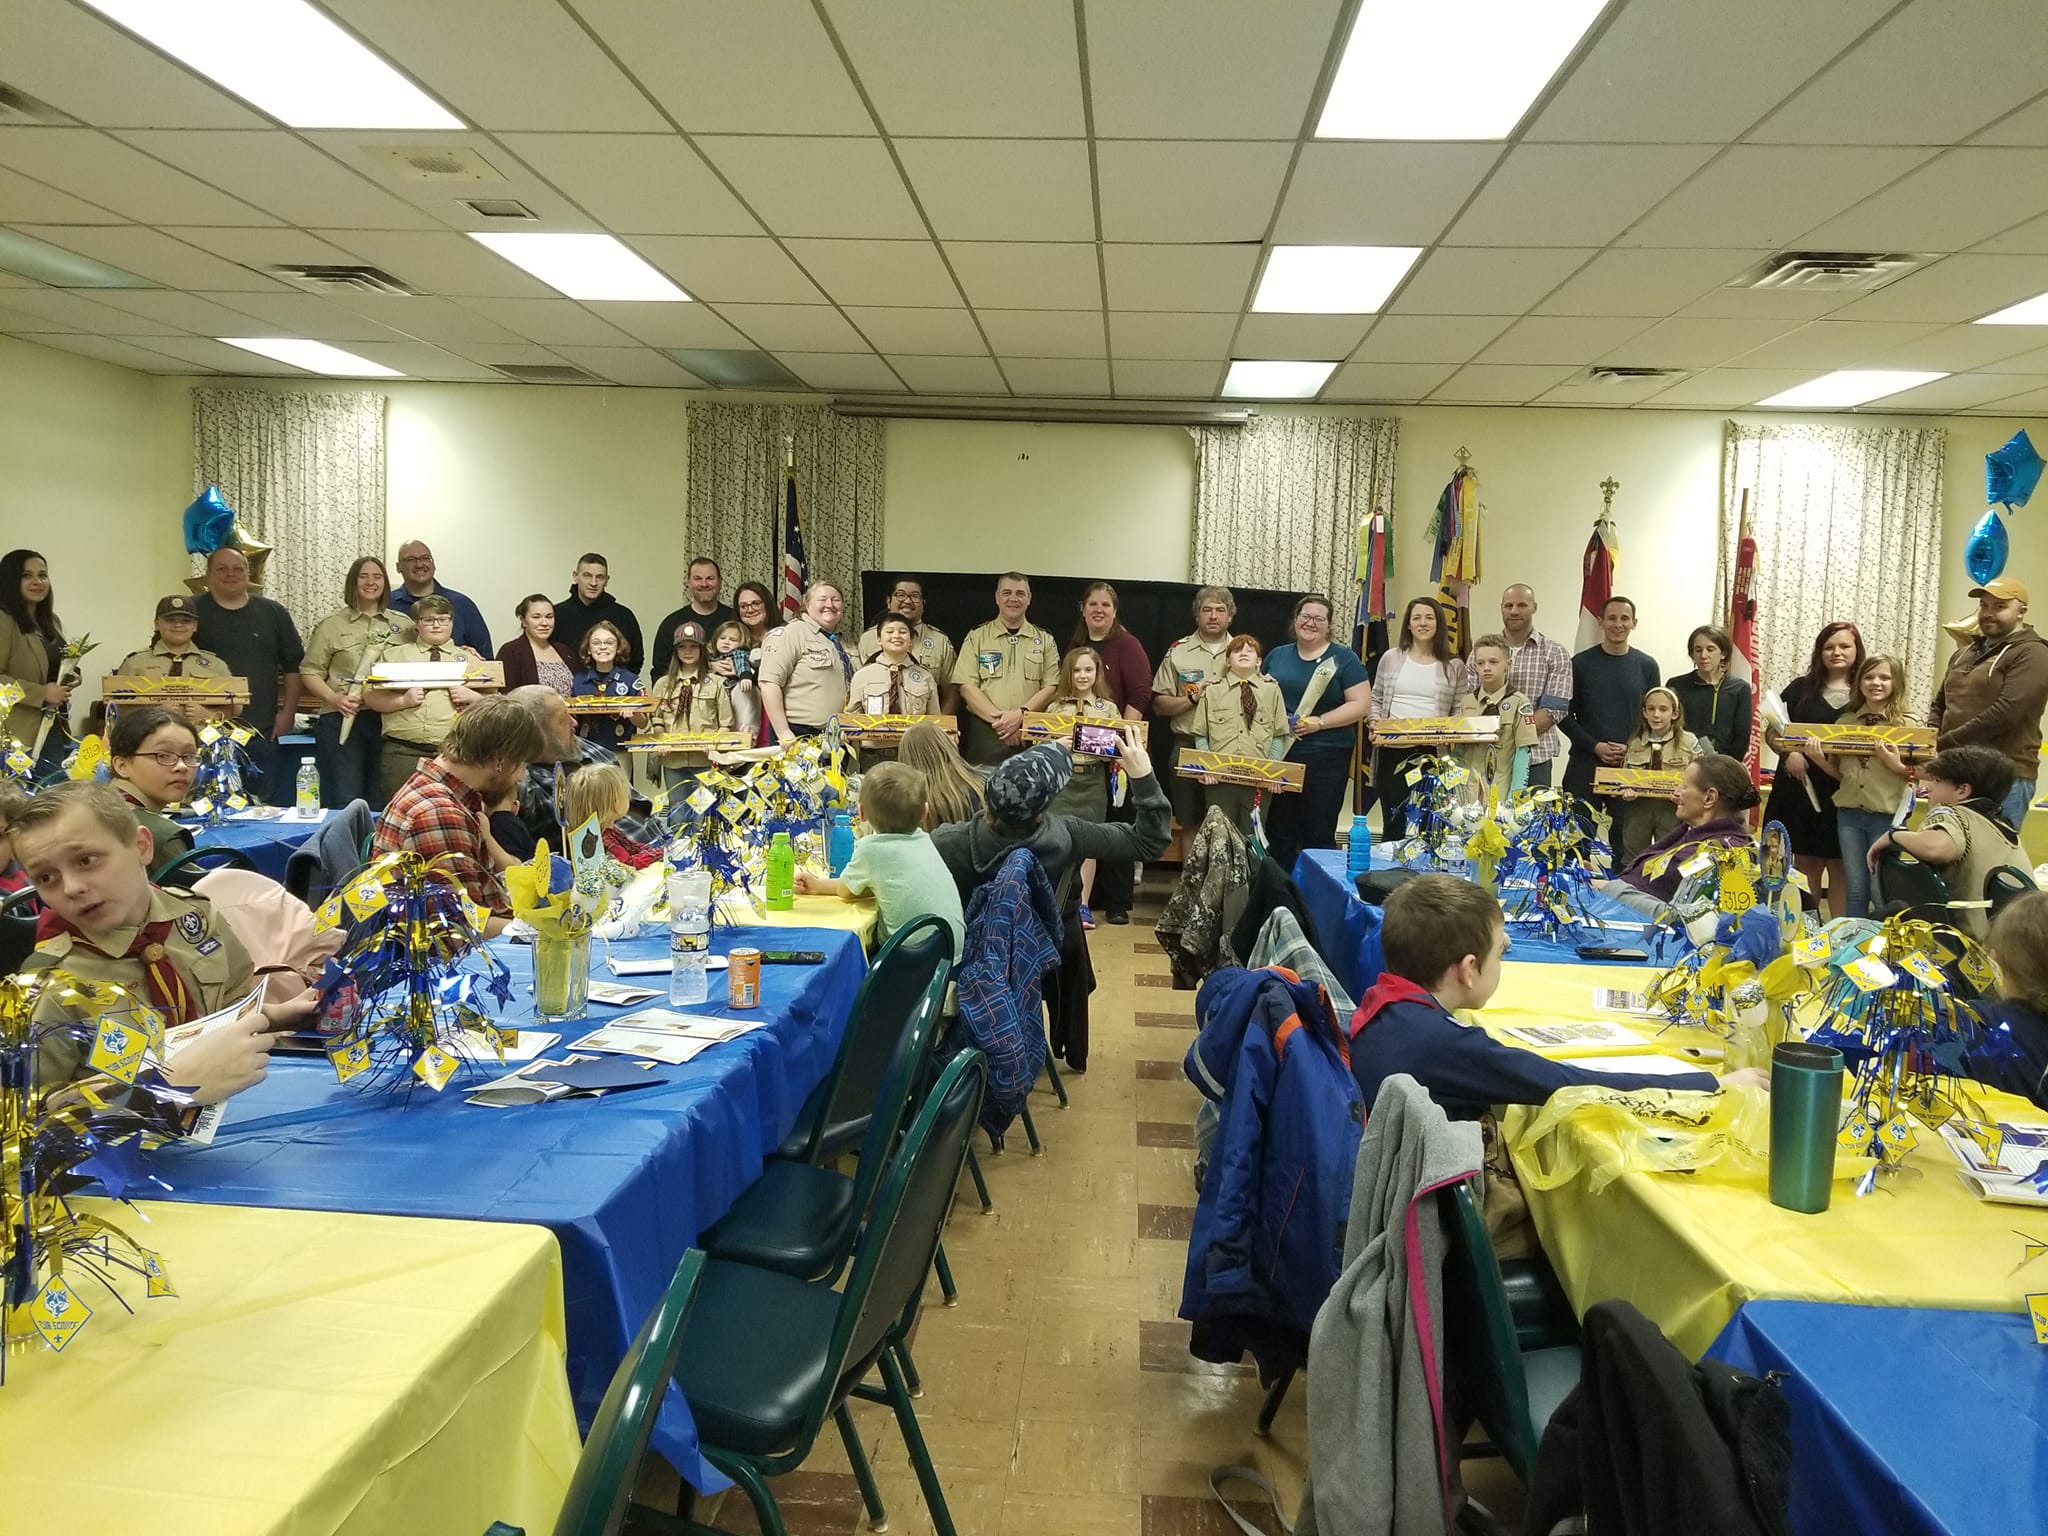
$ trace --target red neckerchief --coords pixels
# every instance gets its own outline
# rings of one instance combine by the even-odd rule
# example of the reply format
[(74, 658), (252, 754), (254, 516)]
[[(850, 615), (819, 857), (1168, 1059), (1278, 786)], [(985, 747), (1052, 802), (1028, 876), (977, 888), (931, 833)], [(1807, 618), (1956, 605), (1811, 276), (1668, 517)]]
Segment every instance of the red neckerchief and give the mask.
[(1433, 995), (1425, 988), (1407, 979), (1384, 971), (1361, 1000), (1350, 1022), (1348, 1033), (1353, 1040), (1390, 1005), (1402, 1002), (1423, 1002), (1440, 1007)]
[(144, 924), (126, 951), (116, 955), (103, 948), (52, 909), (45, 907), (37, 922), (36, 937), (38, 945), (61, 934), (69, 934), (75, 943), (107, 958), (139, 960), (143, 967), (145, 990), (152, 1004), (165, 1014), (169, 1024), (192, 1022), (200, 1016), (198, 1001), (163, 947), (174, 926), (169, 918)]

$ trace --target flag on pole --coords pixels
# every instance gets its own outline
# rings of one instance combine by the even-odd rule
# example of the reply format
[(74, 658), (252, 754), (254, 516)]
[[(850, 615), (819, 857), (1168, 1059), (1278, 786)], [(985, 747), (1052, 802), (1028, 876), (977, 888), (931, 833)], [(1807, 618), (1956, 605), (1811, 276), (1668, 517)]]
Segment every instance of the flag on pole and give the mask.
[(783, 555), (780, 607), (786, 617), (792, 619), (803, 612), (803, 596), (807, 583), (807, 560), (802, 528), (797, 480), (792, 463), (785, 471), (783, 486)]
[(1480, 538), (1481, 508), (1477, 500), (1477, 474), (1463, 461), (1464, 449), (1459, 450), (1461, 462), (1440, 495), (1431, 528), (1432, 552), (1431, 578), (1438, 586), (1437, 598), (1445, 610), (1450, 647), (1454, 653), (1462, 656), (1467, 648), (1470, 590), (1480, 573)]
[[(1755, 630), (1756, 604), (1754, 588), (1758, 550), (1749, 515), (1749, 490), (1742, 491), (1738, 525), (1738, 544), (1733, 570), (1727, 629), (1734, 646), (1728, 660), (1727, 677), (1749, 683), (1753, 699), (1758, 699)], [(1760, 758), (1759, 745), (1761, 708), (1753, 708), (1749, 738), (1743, 759), (1753, 782), (1760, 782)]]
[[(1606, 490), (1607, 502), (1596, 522), (1583, 556), (1581, 601), (1576, 650), (1585, 650), (1601, 643), (1601, 613), (1614, 591), (1615, 576), (1618, 565), (1618, 537), (1611, 515), (1612, 490)], [(1610, 480), (1603, 485), (1603, 490), (1615, 484)]]

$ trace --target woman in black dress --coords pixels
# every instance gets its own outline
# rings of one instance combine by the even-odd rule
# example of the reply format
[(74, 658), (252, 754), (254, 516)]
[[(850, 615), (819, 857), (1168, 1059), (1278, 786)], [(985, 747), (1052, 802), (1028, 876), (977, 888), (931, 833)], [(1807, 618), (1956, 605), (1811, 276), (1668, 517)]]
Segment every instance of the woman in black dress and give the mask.
[[(1818, 910), (1825, 875), (1831, 916), (1841, 905), (1846, 887), (1833, 800), (1839, 776), (1833, 763), (1821, 753), (1782, 750), (1776, 728), (1765, 730), (1767, 744), (1781, 754), (1763, 819), (1785, 825), (1796, 866), (1808, 881), (1810, 900)], [(1815, 639), (1807, 671), (1781, 690), (1787, 723), (1833, 724), (1852, 699), (1851, 678), (1865, 656), (1864, 642), (1855, 626), (1843, 620), (1826, 624)]]

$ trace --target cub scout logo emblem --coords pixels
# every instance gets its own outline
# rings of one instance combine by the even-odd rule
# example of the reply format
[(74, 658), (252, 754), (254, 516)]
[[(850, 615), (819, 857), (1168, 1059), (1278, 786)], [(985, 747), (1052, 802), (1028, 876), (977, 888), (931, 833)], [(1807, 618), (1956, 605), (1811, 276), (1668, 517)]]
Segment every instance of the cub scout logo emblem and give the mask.
[(982, 651), (977, 654), (977, 664), (981, 675), (986, 678), (992, 678), (1000, 672), (1002, 663), (1002, 654), (997, 651)]
[(190, 944), (197, 945), (205, 934), (205, 922), (203, 916), (196, 912), (187, 912), (180, 915), (176, 920), (175, 926), (180, 935)]
[(30, 1319), (36, 1331), (53, 1351), (61, 1352), (92, 1317), (93, 1309), (71, 1291), (61, 1278), (52, 1278), (30, 1304)]

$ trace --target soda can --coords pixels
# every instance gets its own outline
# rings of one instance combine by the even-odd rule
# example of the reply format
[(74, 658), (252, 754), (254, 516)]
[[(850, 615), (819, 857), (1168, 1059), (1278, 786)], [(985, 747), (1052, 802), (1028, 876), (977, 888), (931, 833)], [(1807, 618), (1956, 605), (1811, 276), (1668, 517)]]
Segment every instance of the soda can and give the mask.
[(760, 1000), (761, 951), (756, 948), (734, 948), (728, 954), (728, 968), (729, 1006), (736, 1009), (758, 1007)]

